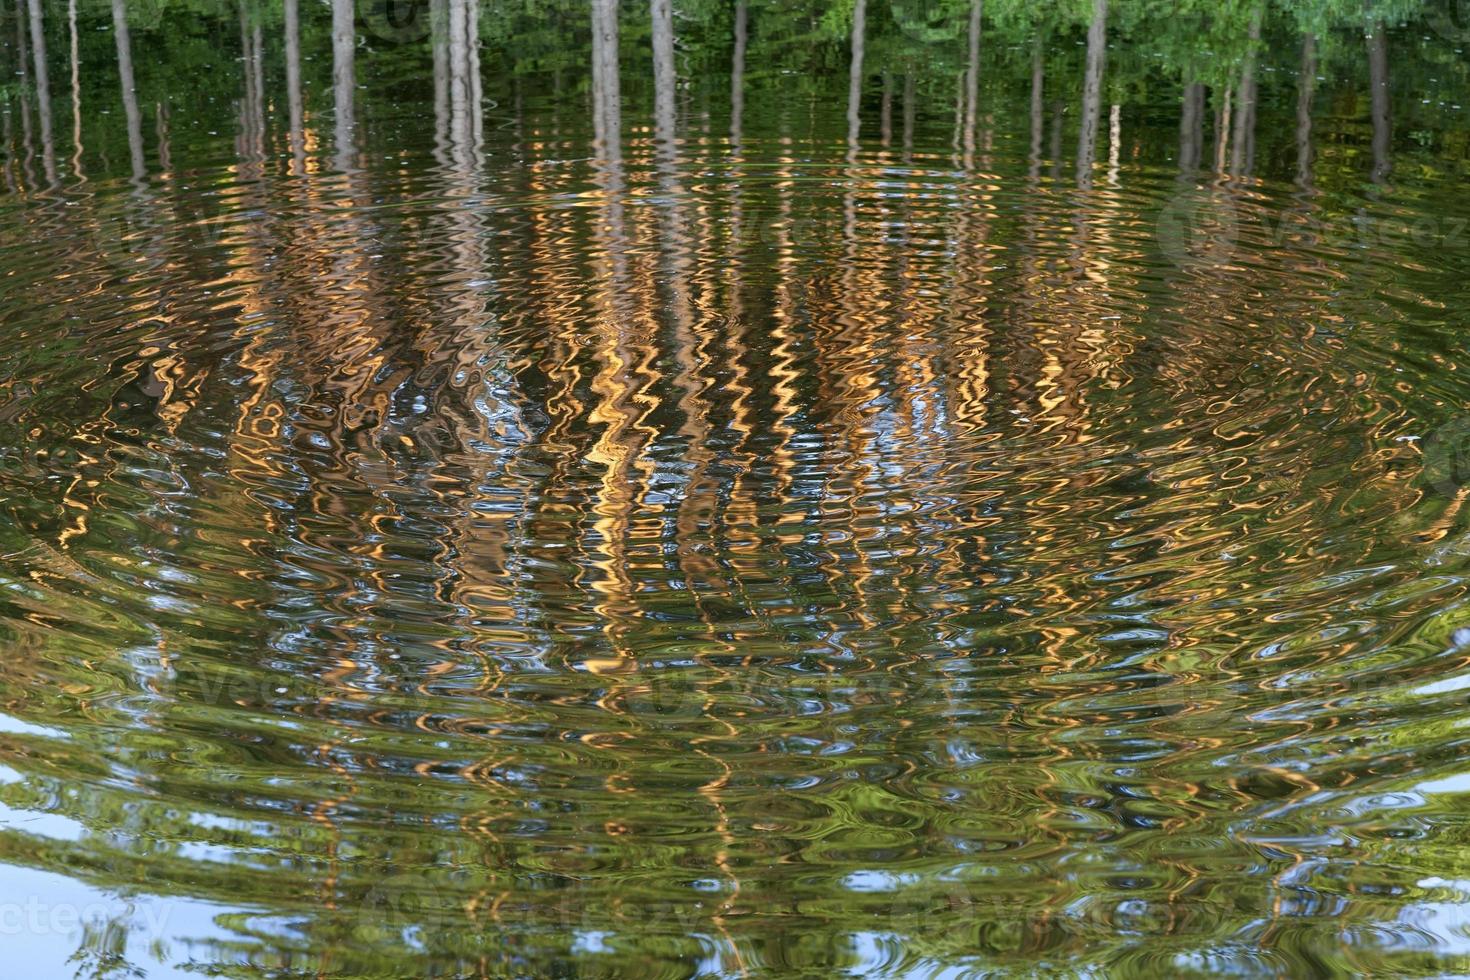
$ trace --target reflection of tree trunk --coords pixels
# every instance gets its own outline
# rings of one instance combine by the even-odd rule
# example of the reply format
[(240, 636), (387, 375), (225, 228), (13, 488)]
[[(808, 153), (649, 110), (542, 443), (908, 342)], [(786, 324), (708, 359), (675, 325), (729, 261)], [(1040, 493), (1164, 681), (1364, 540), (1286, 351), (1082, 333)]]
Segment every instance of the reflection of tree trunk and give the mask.
[(618, 61), (618, 0), (592, 0), (592, 35), (594, 130), (603, 155), (620, 154), (621, 146), (620, 111), (620, 83)]
[(289, 139), (295, 171), (298, 175), (305, 174), (304, 116), (301, 85), (299, 10), (299, 0), (283, 0), (285, 64), (289, 119)]
[(16, 36), (17, 48), (17, 74), (20, 80), (19, 102), (22, 126), (23, 159), (24, 178), (28, 184), (33, 183), (34, 177), (31, 162), (33, 157), (32, 130), (29, 108), (26, 96), (28, 88), (29, 72), (28, 45), (26, 39), (26, 0), (17, 0)]
[(912, 164), (913, 139), (916, 117), (915, 78), (913, 71), (909, 70), (905, 72), (904, 81), (903, 106), (903, 151), (905, 164)]
[(956, 155), (962, 153), (965, 98), (965, 78), (962, 71), (956, 78), (953, 119), (952, 147)]
[(854, 8), (851, 32), (851, 54), (848, 109), (848, 134), (849, 154), (855, 156), (857, 152), (861, 125), (860, 110), (865, 44), (866, 10), (866, 0), (856, 0)]
[(975, 148), (979, 83), (980, 55), (983, 0), (971, 0), (971, 7), (968, 32), (968, 59), (965, 77), (965, 102), (964, 135), (965, 165), (967, 169), (973, 166), (973, 156)]
[(449, 11), (448, 0), (430, 0), (430, 33), (434, 78), (435, 156), (442, 166), (448, 166), (450, 100), (449, 93)]
[(478, 155), (483, 142), (483, 96), (480, 63), (479, 0), (466, 0), (464, 13), (469, 43), (466, 67), (468, 73), (471, 104), (470, 135), (474, 145), (474, 153)]
[(1203, 134), (1206, 88), (1203, 82), (1195, 81), (1184, 86), (1181, 111), (1179, 165), (1181, 173), (1192, 173), (1199, 168), (1202, 157)]
[(628, 656), (622, 624), (635, 608), (628, 556), (628, 532), (635, 505), (633, 485), (646, 431), (639, 426), (647, 407), (638, 402), (639, 386), (630, 368), (647, 352), (629, 350), (629, 311), (628, 238), (625, 225), (623, 199), (625, 184), (621, 155), (621, 116), (618, 37), (618, 0), (593, 0), (593, 96), (598, 145), (597, 167), (601, 206), (597, 231), (600, 259), (596, 273), (598, 310), (592, 326), (600, 364), (590, 384), (598, 400), (592, 416), (607, 424), (596, 443), (585, 455), (588, 461), (602, 470), (598, 499), (590, 506), (594, 532), (588, 554), (602, 576), (596, 610), (605, 623), (604, 631), (618, 660)]
[(355, 45), (354, 0), (332, 0), (333, 76), (335, 121), (336, 165), (340, 171), (351, 168), (355, 153), (354, 132)]
[(257, 178), (262, 173), (265, 156), (265, 128), (263, 78), (262, 29), (260, 24), (251, 24), (246, 0), (240, 0), (239, 11), (242, 57), (242, 70), (244, 78), (244, 96), (241, 103), (240, 140), (238, 149), (241, 159), (252, 164), (251, 171)]
[(1233, 95), (1231, 87), (1227, 86), (1216, 110), (1215, 131), (1216, 129), (1215, 169), (1218, 174), (1224, 174), (1227, 162), (1226, 154), (1230, 139)]
[(676, 81), (674, 59), (674, 38), (672, 20), (671, 0), (650, 0), (650, 5), (655, 101), (655, 132), (657, 141), (666, 146), (673, 140), (674, 130)]
[(450, 59), (450, 143), (454, 148), (454, 156), (459, 160), (469, 139), (469, 76), (465, 72), (466, 51), (469, 46), (469, 35), (465, 30), (465, 0), (450, 0), (450, 47), (447, 52)]
[(263, 165), (266, 157), (266, 137), (264, 81), (263, 74), (263, 26), (258, 22), (251, 27), (251, 56), (247, 67), (250, 72), (254, 95), (253, 111), (254, 115), (252, 121), (255, 137), (253, 152), (257, 161)]
[(734, 15), (734, 48), (732, 56), (731, 89), (731, 113), (730, 136), (731, 144), (733, 152), (739, 152), (742, 135), (744, 100), (744, 83), (745, 61), (748, 37), (748, 0), (737, 0)]
[(1101, 104), (1101, 90), (1106, 56), (1106, 24), (1108, 9), (1108, 0), (1093, 0), (1093, 13), (1088, 33), (1086, 69), (1077, 160), (1077, 186), (1084, 188), (1091, 188)]
[(125, 4), (125, 0), (111, 0), (118, 65), (125, 114), (133, 181), (141, 181), (146, 174), (141, 128), (141, 118), (137, 100), (131, 53), (131, 44)]
[(172, 172), (168, 120), (168, 106), (164, 103), (160, 102), (155, 104), (155, 109), (157, 144), (157, 152), (160, 169), (166, 174)]
[(1383, 23), (1374, 23), (1368, 41), (1368, 53), (1370, 80), (1373, 135), (1372, 139), (1373, 161), (1372, 180), (1377, 183), (1385, 182), (1391, 170), (1391, 143), (1392, 139), (1387, 39)]
[(77, 0), (68, 0), (68, 21), (70, 48), (71, 88), (73, 115), (73, 149), (72, 168), (78, 178), (83, 177), (81, 159), (83, 154), (79, 73), (79, 45), (77, 29)]
[(880, 107), (880, 141), (882, 146), (886, 148), (891, 145), (892, 137), (892, 123), (893, 79), (892, 74), (884, 71), (883, 78), (882, 96)]
[(1119, 187), (1121, 151), (1121, 104), (1113, 103), (1110, 108), (1109, 125), (1108, 181), (1111, 187)]
[(1237, 117), (1235, 124), (1231, 157), (1231, 172), (1236, 178), (1249, 176), (1253, 165), (1257, 93), (1256, 69), (1257, 49), (1261, 36), (1262, 10), (1258, 6), (1253, 14), (1249, 27), (1247, 52), (1242, 66), (1237, 96)]
[(0, 108), (0, 136), (3, 140), (5, 146), (6, 156), (3, 172), (7, 192), (15, 193), (18, 189), (14, 165), (15, 155), (12, 143), (13, 136), (12, 125), (12, 112), (7, 100)]
[(1303, 36), (1297, 110), (1296, 142), (1297, 146), (1297, 184), (1304, 189), (1310, 189), (1312, 185), (1312, 109), (1314, 96), (1316, 69), (1316, 56), (1315, 35), (1308, 33)]
[(1033, 42), (1032, 49), (1032, 61), (1030, 115), (1031, 134), (1030, 149), (1030, 175), (1033, 181), (1039, 176), (1044, 128), (1044, 54), (1041, 36), (1037, 35)]
[(466, 8), (466, 0), (449, 0), (448, 62), (449, 66), (450, 139), (457, 163), (462, 166), (467, 163), (467, 151), (472, 139), (470, 58), (469, 53), (471, 43), (470, 26)]
[(38, 115), (44, 165), (48, 182), (54, 185), (57, 181), (48, 72), (42, 15), (41, 0), (29, 0), (31, 40), (38, 107)]
[(594, 129), (600, 181), (604, 195), (603, 227), (606, 231), (610, 278), (616, 286), (618, 297), (625, 278), (626, 257), (622, 194), (620, 70), (619, 63), (618, 0), (592, 0), (592, 88), (594, 115)]
[(1062, 145), (1062, 132), (1064, 105), (1060, 100), (1053, 104), (1051, 137), (1050, 142), (1050, 157), (1052, 162), (1050, 175), (1054, 180), (1060, 176)]

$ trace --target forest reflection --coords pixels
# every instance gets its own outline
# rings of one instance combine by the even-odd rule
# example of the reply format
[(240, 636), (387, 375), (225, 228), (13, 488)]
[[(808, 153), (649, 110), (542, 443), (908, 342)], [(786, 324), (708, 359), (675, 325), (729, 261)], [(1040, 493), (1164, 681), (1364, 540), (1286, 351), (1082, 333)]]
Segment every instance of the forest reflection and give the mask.
[(703, 0), (275, 4), (20, 0), (4, 13), (0, 299), (0, 881), (52, 908), (78, 887), (106, 914), (75, 930), (30, 930), (17, 963), (233, 975), (812, 974), (1457, 972), (1466, 969), (1462, 695), (1467, 668), (1463, 341), (1467, 71), (1453, 3), (1087, 3)]

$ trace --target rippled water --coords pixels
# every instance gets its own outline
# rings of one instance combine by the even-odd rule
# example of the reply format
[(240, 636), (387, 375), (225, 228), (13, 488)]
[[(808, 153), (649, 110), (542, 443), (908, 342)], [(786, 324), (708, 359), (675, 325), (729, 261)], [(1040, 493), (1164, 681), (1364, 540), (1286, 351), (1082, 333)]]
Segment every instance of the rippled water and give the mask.
[(366, 76), (354, 128), (340, 127), (344, 92), (309, 86), (300, 130), (248, 42), (244, 62), (223, 59), (214, 106), (144, 107), (140, 173), (122, 141), (72, 157), (64, 75), (55, 108), (54, 185), (33, 104), (12, 103), (0, 212), (0, 862), (0, 932), (32, 976), (138, 968), (152, 975), (928, 975), (977, 970), (1090, 974), (1452, 972), (1470, 968), (1466, 713), (1470, 650), (1463, 312), (1470, 261), (1462, 92), (1394, 84), (1392, 133), (1372, 112), (1367, 71), (1322, 80), (1299, 121), (1296, 65), (1268, 60), (1253, 162), (1236, 165), (1209, 117), (1182, 168), (1177, 88), (1101, 113), (1096, 162), (1077, 170), (1077, 74), (989, 86), (972, 128), (954, 110), (954, 87), (868, 81), (850, 131), (845, 74), (824, 95), (795, 97), (772, 75), (730, 100), (729, 78), (686, 80), (670, 118), (630, 80), (619, 112), (600, 87), (519, 87), (485, 99), (478, 143), (455, 98)]

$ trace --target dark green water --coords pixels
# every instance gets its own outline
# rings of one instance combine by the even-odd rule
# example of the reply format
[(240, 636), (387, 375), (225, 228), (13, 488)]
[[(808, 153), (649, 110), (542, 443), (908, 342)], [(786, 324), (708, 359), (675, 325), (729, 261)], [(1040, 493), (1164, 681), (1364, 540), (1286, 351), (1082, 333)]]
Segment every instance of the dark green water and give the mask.
[(298, 78), (277, 6), (130, 8), (131, 99), (108, 7), (80, 8), (75, 88), (66, 6), (43, 2), (44, 103), (31, 22), (6, 9), (0, 258), (0, 973), (22, 976), (1072, 976), (1464, 974), (1470, 963), (1470, 424), (1464, 311), (1470, 292), (1470, 73), (1456, 4), (1386, 6), (1270, 4), (1251, 43), (1253, 6), (1113, 3), (1089, 100), (1087, 12), (993, 1), (972, 49), (967, 6), (867, 0), (855, 73), (851, 4), (791, 3), (676, 3), (676, 79), (660, 73), (646, 4), (624, 4), (618, 48), (593, 43), (584, 2), (485, 5), (479, 50), (363, 4), (354, 41), (333, 51), (328, 7), (302, 8)]

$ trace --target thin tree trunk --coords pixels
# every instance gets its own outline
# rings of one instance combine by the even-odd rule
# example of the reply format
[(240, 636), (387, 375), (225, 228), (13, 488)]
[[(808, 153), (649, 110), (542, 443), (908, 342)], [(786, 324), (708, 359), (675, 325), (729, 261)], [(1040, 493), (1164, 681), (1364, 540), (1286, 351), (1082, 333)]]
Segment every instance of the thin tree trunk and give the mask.
[(27, 17), (26, 0), (17, 0), (16, 34), (17, 44), (17, 74), (20, 80), (19, 102), (22, 126), (22, 165), (24, 181), (28, 184), (34, 184), (34, 177), (31, 162), (34, 154), (29, 106), (27, 99), (28, 83), (30, 76), (28, 46), (26, 39)]
[(916, 118), (916, 106), (915, 77), (913, 71), (909, 70), (905, 72), (904, 81), (903, 108), (903, 144), (904, 162), (909, 165), (912, 161), (913, 140)]
[(743, 122), (745, 60), (748, 41), (748, 0), (737, 0), (734, 15), (734, 49), (732, 55), (731, 88), (731, 114), (730, 137), (733, 152), (738, 152), (741, 143)]
[(483, 94), (480, 61), (479, 0), (466, 0), (465, 13), (468, 44), (466, 69), (468, 74), (470, 100), (469, 117), (473, 153), (478, 157), (483, 140)]
[(1121, 155), (1121, 104), (1113, 103), (1110, 108), (1109, 123), (1108, 180), (1110, 187), (1119, 187)]
[(77, 29), (77, 0), (68, 0), (68, 21), (70, 48), (71, 88), (73, 115), (73, 147), (72, 168), (78, 178), (83, 177), (81, 160), (83, 151), (79, 67), (79, 41)]
[(1032, 53), (1030, 116), (1031, 133), (1030, 148), (1030, 175), (1033, 181), (1039, 176), (1045, 123), (1044, 116), (1044, 55), (1042, 39), (1039, 35), (1033, 40)]
[(286, 81), (289, 119), (289, 139), (295, 171), (299, 175), (305, 173), (304, 111), (302, 98), (299, 15), (299, 0), (283, 0), (283, 21)]
[(674, 39), (671, 0), (650, 0), (655, 104), (655, 138), (662, 146), (668, 146), (674, 138), (676, 103), (676, 80), (674, 57)]
[(355, 13), (353, 0), (332, 0), (333, 78), (335, 121), (336, 165), (339, 170), (350, 169), (355, 153), (355, 51), (356, 39), (354, 18)]
[(450, 142), (457, 164), (462, 167), (469, 167), (479, 152), (482, 136), (482, 103), (478, 51), (478, 0), (448, 0), (447, 89), (449, 102)]
[(1092, 184), (1092, 168), (1094, 164), (1101, 106), (1101, 92), (1106, 56), (1106, 26), (1109, 0), (1093, 0), (1093, 14), (1088, 33), (1086, 71), (1082, 107), (1082, 115), (1077, 158), (1077, 181), (1080, 188), (1090, 188)]
[(1192, 173), (1199, 168), (1202, 156), (1206, 87), (1202, 82), (1194, 81), (1184, 87), (1181, 109), (1179, 165), (1181, 173)]
[(1385, 182), (1391, 171), (1392, 128), (1387, 40), (1383, 23), (1374, 23), (1368, 41), (1368, 51), (1371, 97), (1373, 169), (1372, 180), (1376, 183)]
[(1227, 149), (1229, 145), (1232, 122), (1232, 112), (1233, 92), (1231, 87), (1227, 86), (1216, 112), (1216, 136), (1215, 167), (1216, 173), (1222, 175), (1226, 172), (1227, 154)]
[(457, 162), (464, 164), (464, 152), (470, 138), (469, 104), (470, 100), (469, 79), (467, 68), (469, 40), (465, 7), (466, 0), (449, 0), (449, 45), (448, 49), (449, 67), (450, 140)]
[(965, 79), (965, 98), (964, 143), (967, 168), (973, 165), (977, 121), (980, 59), (983, 0), (971, 0), (971, 6), (968, 31), (968, 58)]
[(1237, 109), (1231, 157), (1231, 172), (1236, 177), (1249, 176), (1253, 162), (1257, 93), (1256, 69), (1257, 49), (1260, 41), (1263, 11), (1258, 6), (1252, 16), (1248, 31), (1248, 50), (1242, 67), (1237, 96)]
[(159, 102), (155, 104), (158, 165), (164, 173), (172, 173), (168, 119), (168, 107), (166, 103)]
[(124, 107), (133, 181), (141, 181), (147, 176), (142, 139), (140, 110), (138, 106), (131, 53), (131, 43), (126, 11), (125, 0), (113, 0), (111, 4), (122, 97)]
[(48, 182), (53, 185), (58, 181), (52, 127), (52, 112), (41, 0), (29, 0), (29, 15), (34, 72), (43, 160)]
[(1296, 144), (1297, 148), (1297, 184), (1304, 189), (1312, 188), (1312, 173), (1313, 153), (1312, 142), (1313, 106), (1317, 66), (1315, 34), (1308, 33), (1303, 36), (1297, 110)]
[(621, 144), (620, 111), (621, 98), (618, 59), (619, 34), (618, 29), (618, 0), (592, 0), (592, 34), (594, 129), (604, 155), (620, 154)]
[(848, 110), (848, 135), (849, 153), (854, 156), (857, 152), (861, 128), (861, 98), (864, 63), (866, 24), (866, 0), (856, 0), (854, 8), (851, 35), (851, 53)]

